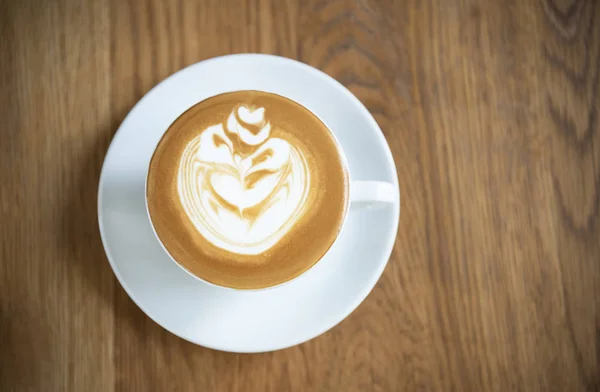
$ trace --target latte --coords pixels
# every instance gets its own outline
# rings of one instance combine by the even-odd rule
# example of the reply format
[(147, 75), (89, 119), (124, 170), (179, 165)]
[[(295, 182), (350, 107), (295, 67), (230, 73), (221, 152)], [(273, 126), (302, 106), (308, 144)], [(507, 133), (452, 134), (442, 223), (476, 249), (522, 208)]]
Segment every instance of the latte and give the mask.
[(169, 128), (159, 143), (151, 160), (147, 181), (147, 201), (150, 217), (158, 237), (172, 257), (183, 267), (201, 279), (224, 286), (243, 289), (268, 287), (293, 279), (314, 265), (329, 249), (339, 233), (348, 204), (348, 177), (337, 143), (328, 129), (316, 116), (302, 106), (286, 98), (274, 94), (255, 91), (237, 91), (216, 96), (198, 103), (179, 117)]

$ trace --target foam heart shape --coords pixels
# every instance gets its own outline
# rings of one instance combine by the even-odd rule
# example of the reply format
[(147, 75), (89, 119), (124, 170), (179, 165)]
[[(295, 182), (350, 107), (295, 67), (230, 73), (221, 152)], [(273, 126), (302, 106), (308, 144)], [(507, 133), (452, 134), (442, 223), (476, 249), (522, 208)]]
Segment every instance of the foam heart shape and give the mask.
[(259, 108), (252, 110), (244, 106), (240, 106), (237, 111), (239, 118), (245, 123), (249, 124), (256, 125), (263, 121), (264, 117), (265, 109), (263, 108)]
[[(258, 133), (254, 134), (240, 124), (233, 109), (227, 120), (227, 133), (222, 125), (211, 126), (202, 132), (187, 145), (181, 158), (178, 176), (178, 189), (181, 203), (186, 213), (200, 234), (213, 244), (230, 252), (242, 254), (259, 254), (274, 246), (290, 230), (301, 215), (306, 203), (310, 177), (306, 163), (300, 150), (282, 138), (270, 138), (270, 124), (266, 123)], [(264, 108), (251, 110), (241, 105), (236, 113), (245, 124), (261, 124), (264, 120)], [(245, 156), (240, 155), (228, 134), (235, 134), (245, 145), (256, 147), (253, 151)]]
[[(271, 127), (269, 123), (265, 124), (257, 134), (253, 133), (241, 124), (236, 117), (235, 110), (232, 111), (227, 120), (227, 127), (230, 132), (236, 134), (246, 145), (256, 146), (266, 141), (269, 136)], [(264, 109), (257, 109), (251, 112), (243, 106), (238, 109), (238, 115), (245, 123), (254, 125), (264, 121)]]

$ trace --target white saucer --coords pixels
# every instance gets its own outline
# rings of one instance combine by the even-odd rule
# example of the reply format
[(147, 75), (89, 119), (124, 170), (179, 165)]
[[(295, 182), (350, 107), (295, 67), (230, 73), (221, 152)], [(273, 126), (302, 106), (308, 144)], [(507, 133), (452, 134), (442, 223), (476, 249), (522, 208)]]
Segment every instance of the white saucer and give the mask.
[(213, 349), (236, 352), (261, 352), (281, 349), (304, 342), (323, 333), (344, 319), (364, 300), (381, 275), (392, 251), (399, 221), (400, 201), (370, 209), (351, 208), (347, 223), (332, 249), (316, 266), (292, 282), (269, 290), (245, 292), (225, 289), (203, 283), (190, 276), (172, 261), (157, 242), (146, 213), (144, 190), (147, 167), (155, 146), (169, 125), (183, 112), (197, 102), (214, 95), (228, 91), (253, 89), (277, 93), (299, 102), (321, 118), (334, 132), (346, 155), (352, 180), (372, 180), (387, 181), (398, 187), (397, 174), (389, 147), (377, 123), (358, 99), (337, 81), (310, 66), (288, 59), (269, 55), (245, 54), (219, 57), (192, 65), (171, 76), (155, 87), (138, 102), (125, 119), (116, 134), (106, 155), (100, 180), (98, 199), (99, 226), (107, 256), (117, 278), (131, 298), (147, 315), (164, 328), (186, 340)]

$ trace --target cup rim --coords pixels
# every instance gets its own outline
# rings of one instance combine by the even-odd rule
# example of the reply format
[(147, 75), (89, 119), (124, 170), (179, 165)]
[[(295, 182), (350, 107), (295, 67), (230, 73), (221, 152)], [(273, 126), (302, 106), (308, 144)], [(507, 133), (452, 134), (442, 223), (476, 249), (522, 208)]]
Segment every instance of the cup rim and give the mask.
[[(336, 242), (338, 242), (341, 233), (347, 223), (351, 202), (351, 186), (349, 165), (345, 154), (341, 144), (331, 127), (319, 116), (310, 109), (293, 99), (280, 94), (262, 90), (254, 89), (240, 90), (233, 90), (223, 91), (219, 93), (205, 98), (195, 103), (177, 116), (165, 130), (155, 147), (145, 170), (146, 174), (144, 178), (144, 202), (146, 214), (150, 223), (154, 236), (163, 250), (168, 255), (169, 259), (189, 275), (201, 282), (217, 288), (225, 289), (240, 292), (258, 292), (278, 288), (288, 284), (298, 279), (306, 274), (324, 259)], [(158, 147), (175, 122), (182, 116), (197, 105), (205, 101), (219, 96), (224, 94), (247, 91), (253, 91), (261, 93), (271, 94), (289, 100), (307, 110), (321, 122), (329, 132), (333, 139), (340, 157), (346, 178), (346, 197), (343, 217), (334, 240), (320, 258), (313, 263), (308, 269), (288, 280), (270, 286), (254, 288), (236, 288), (215, 283), (205, 279), (195, 274), (186, 268), (171, 254), (161, 239), (157, 232), (149, 210), (148, 199), (148, 178), (150, 174), (150, 168)]]

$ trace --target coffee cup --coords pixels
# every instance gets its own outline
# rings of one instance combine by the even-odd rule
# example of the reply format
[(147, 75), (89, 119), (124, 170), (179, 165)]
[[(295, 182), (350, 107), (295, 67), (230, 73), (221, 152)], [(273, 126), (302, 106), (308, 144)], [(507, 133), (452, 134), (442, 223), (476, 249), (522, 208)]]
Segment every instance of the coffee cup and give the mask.
[(216, 95), (199, 102), (183, 113), (166, 129), (153, 154), (146, 178), (146, 207), (153, 230), (160, 244), (173, 261), (192, 276), (206, 283), (237, 290), (257, 290), (275, 287), (298, 278), (324, 258), (337, 239), (354, 208), (396, 202), (399, 196), (393, 184), (368, 179), (356, 181), (349, 169), (344, 152), (332, 129), (307, 108), (288, 98), (267, 91), (239, 90)]

